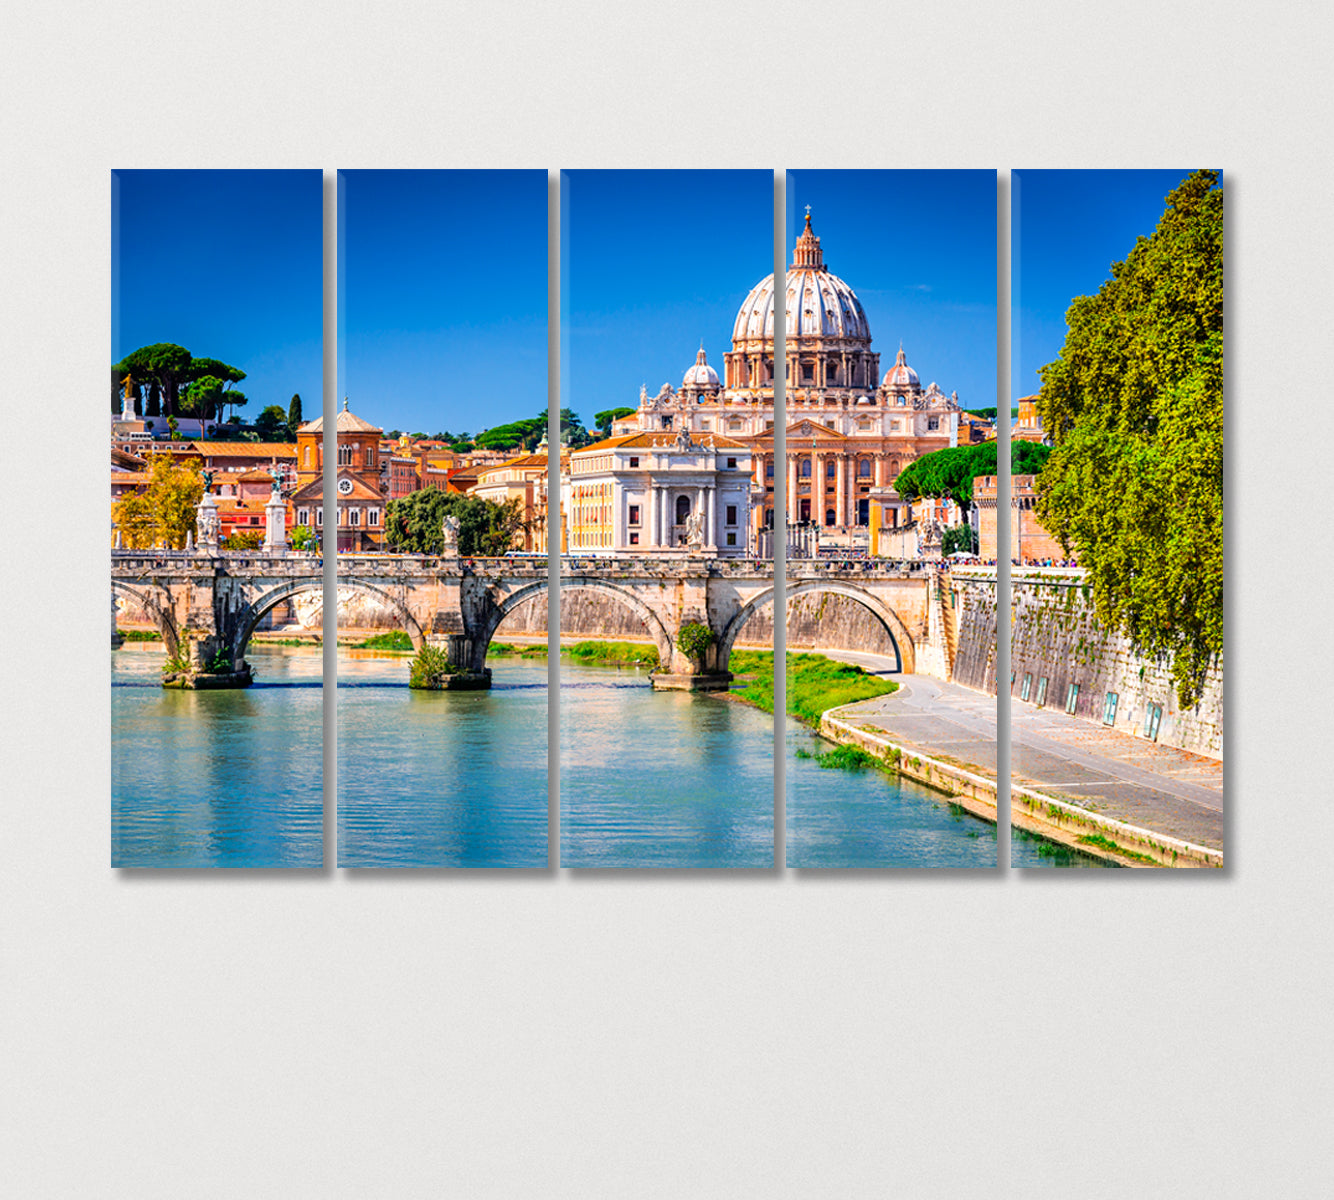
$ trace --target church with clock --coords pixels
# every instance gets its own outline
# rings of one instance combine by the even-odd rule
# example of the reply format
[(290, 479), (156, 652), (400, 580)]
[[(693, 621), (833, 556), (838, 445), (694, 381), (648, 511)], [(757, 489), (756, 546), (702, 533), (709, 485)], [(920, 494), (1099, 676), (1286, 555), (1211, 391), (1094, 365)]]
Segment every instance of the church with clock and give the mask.
[(302, 425), (297, 432), (297, 486), (289, 500), (296, 526), (307, 526), (317, 533), (326, 552), (335, 547), (340, 554), (381, 550), (383, 543), (385, 499), (381, 491), (380, 442), (384, 431), (349, 412), (346, 398), (336, 420), (338, 462), (335, 505), (325, 505), (323, 493), (323, 417)]

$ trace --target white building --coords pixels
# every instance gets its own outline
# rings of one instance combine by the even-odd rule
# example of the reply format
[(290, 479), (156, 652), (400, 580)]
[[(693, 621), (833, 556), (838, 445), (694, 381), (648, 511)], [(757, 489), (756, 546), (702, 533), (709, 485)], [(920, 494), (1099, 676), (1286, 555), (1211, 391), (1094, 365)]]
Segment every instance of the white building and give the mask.
[(610, 438), (570, 454), (563, 506), (567, 528), (566, 545), (570, 554), (631, 555), (690, 550), (721, 558), (747, 554), (752, 462), (748, 447), (730, 438), (709, 434), (697, 441), (684, 430), (676, 432), (641, 432)]

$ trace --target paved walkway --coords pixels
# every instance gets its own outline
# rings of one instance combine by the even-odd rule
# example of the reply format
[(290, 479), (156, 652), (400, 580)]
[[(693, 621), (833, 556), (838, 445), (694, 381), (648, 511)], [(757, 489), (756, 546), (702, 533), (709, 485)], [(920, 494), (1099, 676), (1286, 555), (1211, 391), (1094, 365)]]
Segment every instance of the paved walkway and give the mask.
[[(1147, 741), (1048, 709), (1036, 709), (1015, 699), (1011, 705), (1012, 733), (1011, 768), (1014, 783), (1130, 824), (1216, 849), (1223, 849), (1223, 763)], [(881, 728), (897, 742), (908, 743), (928, 755), (974, 765), (996, 776), (996, 698), (923, 676), (890, 674), (887, 659), (853, 652), (821, 651), (830, 657), (852, 662), (901, 683), (899, 692), (845, 708), (846, 720)]]

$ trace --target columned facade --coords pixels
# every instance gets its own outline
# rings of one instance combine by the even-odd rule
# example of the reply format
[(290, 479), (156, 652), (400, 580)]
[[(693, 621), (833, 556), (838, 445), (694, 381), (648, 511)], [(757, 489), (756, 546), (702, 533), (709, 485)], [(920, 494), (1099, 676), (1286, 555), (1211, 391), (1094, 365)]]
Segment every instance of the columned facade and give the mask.
[[(787, 412), (774, 416), (773, 275), (755, 285), (739, 309), (720, 378), (702, 346), (678, 389), (665, 382), (655, 395), (641, 388), (636, 412), (613, 423), (613, 434), (689, 432), (693, 437), (726, 436), (750, 450), (756, 528), (774, 525), (773, 502), (776, 470), (787, 470), (788, 520), (814, 522), (849, 540), (866, 534), (872, 489), (890, 486), (901, 470), (921, 455), (958, 444), (960, 411), (957, 394), (946, 394), (934, 382), (924, 388), (900, 346), (892, 367), (881, 377), (867, 317), (852, 287), (828, 270), (808, 212), (785, 279), (788, 322), (786, 344)], [(789, 453), (786, 463), (774, 462), (773, 427), (780, 418), (787, 428)]]

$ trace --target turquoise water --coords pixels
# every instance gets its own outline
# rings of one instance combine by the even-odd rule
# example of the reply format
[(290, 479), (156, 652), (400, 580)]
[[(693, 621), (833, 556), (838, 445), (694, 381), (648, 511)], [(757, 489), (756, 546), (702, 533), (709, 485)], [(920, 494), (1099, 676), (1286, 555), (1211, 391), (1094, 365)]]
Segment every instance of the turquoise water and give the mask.
[(112, 791), (111, 860), (116, 867), (321, 867), (323, 862), (322, 677), (320, 650), (253, 645), (247, 653), (258, 679), (248, 690), (172, 691), (160, 687), (160, 668), (166, 656), (160, 644), (128, 645), (111, 653), (111, 769)]
[(561, 865), (570, 867), (705, 868), (772, 868), (774, 864), (774, 798), (773, 717), (746, 706), (708, 695), (652, 691), (643, 671), (575, 666), (563, 658), (561, 696)]
[(547, 661), (493, 658), (493, 687), (484, 691), (415, 691), (408, 688), (409, 656), (340, 650), (338, 665), (338, 864), (347, 867), (546, 867), (548, 862)]
[[(318, 867), (322, 865), (322, 681), (320, 648), (255, 645), (248, 654), (258, 680), (249, 690), (208, 692), (168, 691), (158, 685), (163, 649), (130, 645), (112, 654), (112, 863), (120, 867)], [(493, 689), (483, 692), (414, 692), (407, 688), (407, 657), (345, 650), (339, 657), (339, 865), (363, 867), (546, 867), (548, 862), (547, 669), (544, 660), (492, 659)], [(563, 659), (561, 698), (561, 864), (570, 867), (773, 868), (773, 720), (768, 714), (716, 696), (653, 692), (643, 671), (580, 666)], [(785, 722), (787, 864), (792, 867), (995, 867), (996, 829), (950, 805), (948, 798), (911, 780), (877, 771), (827, 770), (795, 753), (830, 748), (791, 720)], [(1014, 831), (1010, 859), (1015, 867), (1097, 867), (1102, 862)]]

